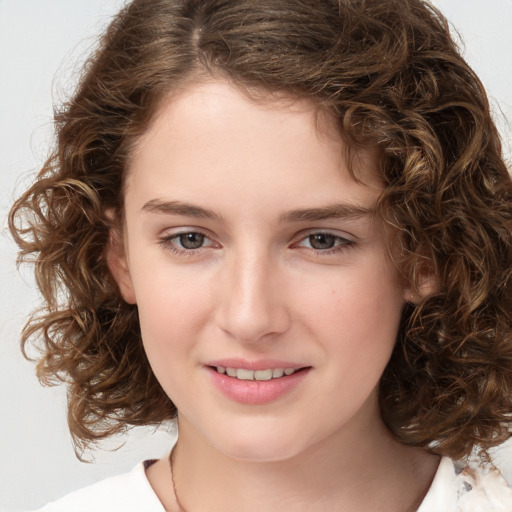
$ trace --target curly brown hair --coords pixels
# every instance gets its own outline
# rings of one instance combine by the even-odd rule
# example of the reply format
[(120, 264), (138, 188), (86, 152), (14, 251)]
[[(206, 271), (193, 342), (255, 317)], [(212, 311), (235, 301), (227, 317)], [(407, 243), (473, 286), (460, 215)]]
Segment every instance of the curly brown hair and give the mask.
[[(94, 55), (87, 61), (78, 87), (71, 99), (55, 113), (57, 145), (32, 186), (15, 203), (10, 213), (10, 230), (21, 249), (20, 261), (32, 259), (45, 306), (33, 314), (23, 331), (22, 346), (35, 337), (39, 342), (38, 377), (45, 383), (63, 381), (69, 383), (69, 425), (78, 448), (134, 425), (158, 424), (175, 416), (176, 410), (154, 376), (143, 349), (136, 307), (123, 301), (105, 260), (112, 220), (108, 210), (122, 217), (124, 172), (135, 140), (147, 129), (162, 98), (193, 81), (198, 74), (224, 78), (249, 89), (282, 92), (293, 97), (307, 98), (336, 117), (341, 132), (351, 147), (377, 148), (385, 188), (378, 206), (402, 278), (423, 298), (416, 304), (406, 306), (395, 349), (380, 385), (381, 414), (398, 440), (458, 458), (468, 454), (475, 445), (487, 449), (509, 437), (512, 406), (512, 187), (482, 84), (458, 52), (444, 17), (431, 4), (418, 0), (134, 0), (114, 18)], [(423, 293), (425, 279), (435, 280), (433, 293)]]

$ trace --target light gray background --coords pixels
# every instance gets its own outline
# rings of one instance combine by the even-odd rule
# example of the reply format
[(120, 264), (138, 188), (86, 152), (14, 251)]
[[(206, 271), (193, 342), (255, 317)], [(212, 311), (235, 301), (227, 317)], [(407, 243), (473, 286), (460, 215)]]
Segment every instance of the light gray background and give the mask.
[[(66, 425), (64, 388), (41, 388), (34, 376), (33, 367), (21, 357), (18, 347), (19, 332), (37, 299), (30, 271), (23, 269), (19, 273), (15, 266), (15, 249), (6, 232), (6, 213), (17, 191), (21, 191), (44, 161), (51, 138), (52, 99), (63, 98), (73, 82), (73, 75), (109, 18), (123, 4), (123, 0), (0, 0), (0, 345), (0, 441), (1, 453), (0, 476), (0, 509), (11, 510), (34, 508), (69, 491), (100, 479), (129, 469), (143, 458), (158, 457), (167, 452), (171, 437), (165, 432), (139, 429), (131, 434), (123, 447), (113, 452), (96, 452), (94, 464), (82, 464), (75, 459)], [(477, 71), (489, 92), (496, 118), (504, 139), (507, 157), (510, 162), (512, 141), (512, 0), (436, 0), (437, 4), (461, 33), (465, 42), (465, 56)], [(499, 459), (508, 478), (512, 480), (512, 447), (507, 447), (499, 452)], [(119, 445), (112, 442), (107, 445), (112, 448)]]

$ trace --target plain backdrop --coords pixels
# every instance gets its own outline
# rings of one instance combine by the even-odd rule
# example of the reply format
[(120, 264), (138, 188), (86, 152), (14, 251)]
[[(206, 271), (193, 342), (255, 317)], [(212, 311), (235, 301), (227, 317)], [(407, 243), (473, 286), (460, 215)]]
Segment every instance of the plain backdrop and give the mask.
[[(19, 332), (29, 312), (37, 303), (37, 296), (30, 269), (16, 270), (14, 245), (7, 235), (6, 214), (15, 196), (24, 189), (45, 159), (52, 136), (52, 102), (64, 98), (72, 86), (81, 63), (94, 44), (97, 36), (122, 4), (123, 0), (0, 0), (0, 348), (0, 455), (0, 510), (20, 510), (34, 508), (65, 493), (110, 475), (128, 470), (142, 459), (161, 456), (168, 451), (172, 436), (164, 430), (138, 429), (125, 438), (111, 442), (106, 447), (112, 449), (124, 445), (115, 451), (97, 451), (94, 464), (82, 464), (75, 457), (66, 424), (65, 388), (41, 388), (34, 375), (33, 365), (23, 359), (19, 351)], [(489, 93), (495, 117), (504, 139), (506, 156), (510, 162), (512, 154), (512, 0), (437, 0), (436, 2), (463, 37), (465, 57), (479, 74)], [(512, 448), (506, 446), (496, 455), (506, 476), (512, 480)]]

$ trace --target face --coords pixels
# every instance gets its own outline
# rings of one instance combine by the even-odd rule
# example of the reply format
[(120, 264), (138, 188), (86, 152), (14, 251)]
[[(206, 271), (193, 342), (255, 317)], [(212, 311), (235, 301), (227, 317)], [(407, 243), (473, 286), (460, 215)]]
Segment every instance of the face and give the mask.
[(323, 443), (370, 432), (370, 426), (381, 425), (377, 402), (377, 385), (394, 346), (405, 295), (386, 255), (386, 244), (372, 211), (382, 189), (372, 172), (372, 159), (361, 157), (355, 169), (362, 181), (355, 181), (343, 157), (343, 144), (328, 119), (316, 119), (314, 107), (306, 101), (276, 100), (255, 103), (229, 84), (214, 82), (194, 86), (163, 104), (149, 130), (139, 140), (129, 166), (125, 199), (124, 247), (110, 250), (109, 262), (126, 301), (137, 303), (144, 346), (157, 379), (179, 410), (180, 435), (195, 436), (225, 454), (242, 459), (281, 460)]

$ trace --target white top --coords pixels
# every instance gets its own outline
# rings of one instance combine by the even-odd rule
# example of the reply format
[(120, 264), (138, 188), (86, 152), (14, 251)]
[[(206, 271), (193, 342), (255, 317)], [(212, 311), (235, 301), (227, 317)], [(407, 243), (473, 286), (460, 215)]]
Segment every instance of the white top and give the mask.
[[(465, 465), (443, 456), (429, 490), (417, 512), (512, 512), (512, 490), (507, 484), (497, 469), (484, 468), (475, 463)], [(37, 512), (165, 512), (164, 508), (154, 492), (146, 476), (145, 471), (152, 461), (146, 461), (141, 463), (128, 473), (112, 477), (71, 493), (56, 501), (48, 504)]]
[(130, 472), (108, 478), (68, 494), (54, 502), (49, 503), (35, 512), (165, 512), (164, 507), (154, 492), (146, 476), (146, 468), (151, 465), (151, 461), (145, 461), (140, 463)]

